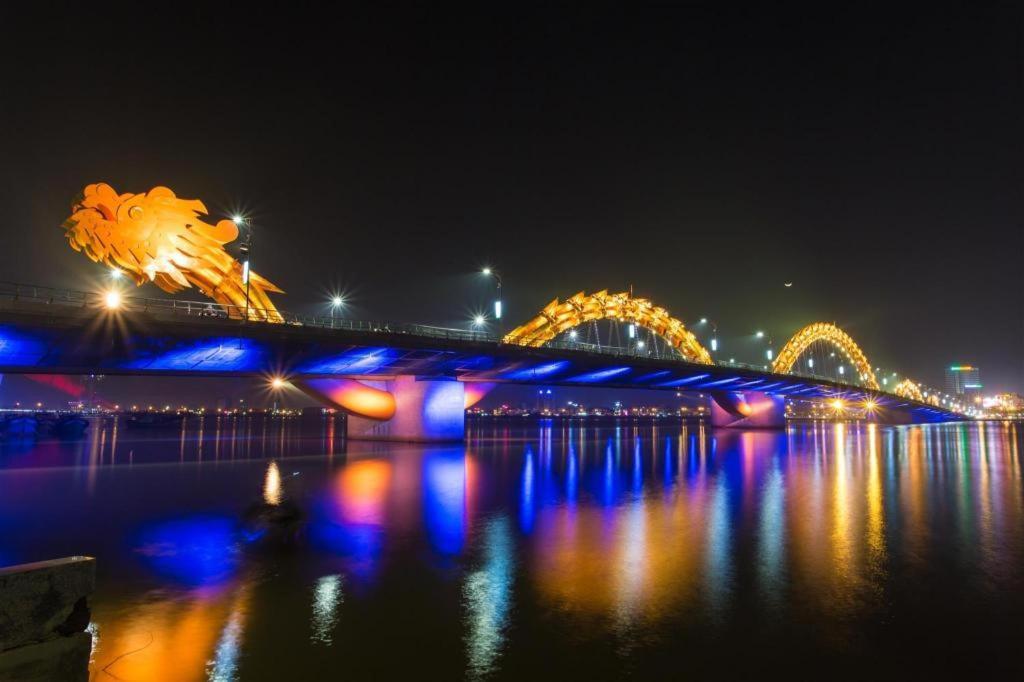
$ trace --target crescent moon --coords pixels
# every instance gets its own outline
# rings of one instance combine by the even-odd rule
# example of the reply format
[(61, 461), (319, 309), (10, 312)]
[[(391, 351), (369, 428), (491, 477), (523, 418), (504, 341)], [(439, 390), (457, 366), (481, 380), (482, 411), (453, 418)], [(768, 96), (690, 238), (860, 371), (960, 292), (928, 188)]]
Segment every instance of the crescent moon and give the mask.
[(792, 287), (793, 283), (791, 282), (785, 282), (784, 285), (786, 287)]

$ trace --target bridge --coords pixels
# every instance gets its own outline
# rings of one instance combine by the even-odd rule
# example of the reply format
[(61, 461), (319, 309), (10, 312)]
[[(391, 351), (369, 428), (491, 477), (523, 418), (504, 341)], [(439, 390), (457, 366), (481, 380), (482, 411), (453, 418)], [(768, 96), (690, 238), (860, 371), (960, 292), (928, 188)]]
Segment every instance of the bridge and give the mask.
[[(595, 292), (550, 302), (537, 316), (500, 338), (481, 331), (298, 315), (253, 306), (128, 296), (118, 291), (81, 292), (15, 284), (0, 284), (0, 373), (14, 373), (265, 377), (276, 382), (287, 382), (326, 405), (346, 411), (349, 437), (400, 440), (461, 440), (466, 410), (500, 383), (652, 389), (706, 394), (710, 398), (709, 419), (714, 426), (783, 427), (786, 401), (826, 401), (838, 408), (856, 405), (867, 419), (888, 423), (952, 421), (964, 418), (964, 408), (907, 379), (889, 386), (880, 381), (865, 354), (849, 335), (831, 323), (813, 323), (796, 332), (769, 365), (756, 366), (715, 359), (683, 322), (649, 300), (622, 293)], [(814, 373), (813, 357), (823, 346), (842, 361), (839, 378)], [(601, 340), (597, 325), (625, 326), (636, 341), (625, 346)], [(636, 337), (641, 329), (649, 343)]]

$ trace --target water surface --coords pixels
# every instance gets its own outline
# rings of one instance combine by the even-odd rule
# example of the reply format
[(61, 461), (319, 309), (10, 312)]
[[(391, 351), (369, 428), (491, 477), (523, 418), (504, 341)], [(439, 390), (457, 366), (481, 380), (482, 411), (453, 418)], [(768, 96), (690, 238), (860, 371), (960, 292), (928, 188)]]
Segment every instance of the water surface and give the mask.
[[(887, 428), (852, 424), (800, 424), (784, 432), (713, 430), (686, 425), (486, 422), (472, 424), (466, 445), (430, 446), (344, 442), (342, 426), (318, 421), (209, 418), (158, 431), (126, 429), (123, 422), (98, 422), (78, 441), (7, 441), (0, 444), (0, 565), (80, 553), (98, 557), (98, 588), (93, 600), (93, 680), (520, 679), (698, 679), (780, 674), (850, 679), (1019, 676), (1024, 670), (1017, 646), (1024, 615), (1024, 495), (1021, 427), (1000, 423)], [(267, 528), (251, 521), (270, 508), (295, 508), (303, 515), (294, 544), (269, 546)]]

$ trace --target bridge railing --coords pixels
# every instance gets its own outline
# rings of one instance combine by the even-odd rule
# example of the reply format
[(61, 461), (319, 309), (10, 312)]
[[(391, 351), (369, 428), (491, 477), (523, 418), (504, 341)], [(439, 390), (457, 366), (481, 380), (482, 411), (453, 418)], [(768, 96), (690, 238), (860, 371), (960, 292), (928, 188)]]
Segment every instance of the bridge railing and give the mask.
[(243, 324), (248, 314), (248, 324), (279, 324), (341, 330), (398, 334), (407, 334), (443, 339), (499, 342), (498, 338), (484, 331), (462, 330), (428, 325), (319, 316), (264, 309), (253, 306), (246, 307), (216, 304), (208, 301), (195, 301), (135, 296), (119, 293), (115, 299), (109, 298), (110, 292), (86, 292), (5, 282), (0, 282), (0, 303), (26, 302), (59, 306), (116, 310), (120, 312), (137, 311), (160, 315), (179, 316), (201, 319), (231, 320)]

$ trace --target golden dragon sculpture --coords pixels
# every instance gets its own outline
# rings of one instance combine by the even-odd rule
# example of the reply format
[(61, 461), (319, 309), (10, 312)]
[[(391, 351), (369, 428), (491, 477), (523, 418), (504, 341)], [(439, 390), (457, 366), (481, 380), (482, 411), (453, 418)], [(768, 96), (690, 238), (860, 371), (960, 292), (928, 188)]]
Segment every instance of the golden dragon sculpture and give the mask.
[(90, 259), (127, 273), (139, 286), (149, 280), (167, 293), (176, 293), (193, 286), (225, 308), (230, 317), (243, 318), (247, 308), (249, 320), (283, 322), (283, 318), (269, 298), (268, 293), (284, 293), (280, 288), (253, 272), (249, 273), (248, 294), (243, 274), (243, 266), (224, 249), (224, 245), (238, 238), (238, 228), (231, 220), (220, 220), (215, 226), (201, 220), (208, 212), (202, 201), (179, 198), (167, 187), (156, 187), (145, 193), (119, 195), (108, 183), (89, 184), (72, 206), (72, 214), (62, 226), (73, 249), (85, 253)]

